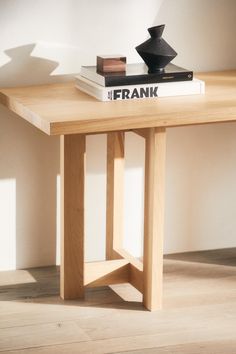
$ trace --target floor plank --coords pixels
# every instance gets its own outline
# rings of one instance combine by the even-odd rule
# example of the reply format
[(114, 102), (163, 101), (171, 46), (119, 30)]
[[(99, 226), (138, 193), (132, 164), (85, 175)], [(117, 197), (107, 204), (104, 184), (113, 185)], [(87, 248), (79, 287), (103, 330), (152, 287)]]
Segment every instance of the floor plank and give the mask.
[(69, 321), (68, 322), (56, 323), (42, 324), (38, 325), (24, 326), (1, 329), (0, 334), (0, 351), (5, 351), (7, 350), (37, 347), (41, 346), (43, 342), (44, 346), (66, 343), (70, 343), (74, 341), (78, 342), (81, 341), (87, 341), (91, 339), (89, 337), (75, 322)]
[[(62, 301), (59, 296), (59, 271), (57, 267), (52, 267), (6, 272), (0, 272), (0, 353), (24, 353), (28, 354), (37, 353), (122, 353), (153, 353), (194, 354), (200, 353), (221, 354), (236, 353), (236, 269), (235, 265), (236, 249), (209, 251), (166, 256), (164, 263), (164, 303), (163, 310), (155, 312), (146, 311), (141, 304), (141, 294), (129, 284), (125, 284), (88, 290), (86, 292), (85, 301)], [(225, 346), (225, 351), (219, 351)]]
[[(107, 354), (111, 353), (115, 354), (128, 353), (148, 353), (148, 350), (159, 354), (169, 350), (168, 354), (175, 354), (174, 350), (179, 350), (178, 354), (196, 354), (201, 353), (208, 354), (235, 354), (235, 339), (230, 339), (234, 332), (231, 328), (231, 330), (226, 338), (219, 332), (214, 334), (210, 332), (203, 331), (195, 333), (191, 331), (190, 332), (161, 335), (155, 335), (139, 336), (120, 338), (114, 338), (102, 340), (82, 342), (78, 343), (78, 342), (66, 344), (32, 348), (20, 350), (4, 352), (2, 353), (15, 354), (68, 354), (66, 353), (75, 354)], [(228, 342), (228, 351), (216, 352), (210, 350), (210, 348), (223, 348)], [(209, 351), (192, 352), (188, 350), (196, 350), (203, 347), (209, 348)], [(216, 334), (218, 334), (218, 340), (213, 339)], [(185, 344), (181, 343), (181, 342), (185, 336)]]
[(208, 353), (213, 354), (228, 354), (235, 353), (236, 349), (236, 338), (235, 340), (221, 341), (207, 342), (193, 343), (181, 345), (164, 347), (158, 348), (145, 349), (132, 351), (118, 352), (115, 354), (173, 354), (180, 354), (184, 353), (193, 354), (204, 354)]

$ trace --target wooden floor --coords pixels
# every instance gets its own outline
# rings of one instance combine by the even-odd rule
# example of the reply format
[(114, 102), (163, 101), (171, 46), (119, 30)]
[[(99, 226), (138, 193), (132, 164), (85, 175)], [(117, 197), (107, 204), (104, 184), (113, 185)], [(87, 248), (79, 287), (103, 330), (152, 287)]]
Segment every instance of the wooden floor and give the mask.
[(60, 354), (96, 353), (157, 354), (236, 354), (236, 248), (222, 250), (173, 255), (165, 257), (164, 268), (164, 305), (163, 310), (151, 313), (145, 310), (140, 303), (141, 297), (139, 293), (128, 284), (86, 291), (86, 301), (71, 301), (63, 302), (59, 297), (59, 270), (55, 267), (41, 268), (0, 273), (0, 352), (7, 353), (35, 354), (39, 353)]

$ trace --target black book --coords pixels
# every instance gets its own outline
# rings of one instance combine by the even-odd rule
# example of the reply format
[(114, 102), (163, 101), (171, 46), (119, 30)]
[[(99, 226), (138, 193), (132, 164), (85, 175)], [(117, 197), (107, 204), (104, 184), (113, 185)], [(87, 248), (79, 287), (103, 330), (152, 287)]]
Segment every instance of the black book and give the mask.
[(135, 64), (127, 64), (125, 72), (103, 73), (98, 72), (96, 66), (82, 66), (80, 75), (85, 78), (94, 82), (102, 86), (109, 87), (113, 86), (134, 85), (147, 84), (165, 82), (190, 81), (193, 77), (193, 72), (182, 68), (177, 66), (173, 64), (168, 64), (162, 72), (154, 73), (148, 73), (148, 67), (143, 63), (139, 63)]

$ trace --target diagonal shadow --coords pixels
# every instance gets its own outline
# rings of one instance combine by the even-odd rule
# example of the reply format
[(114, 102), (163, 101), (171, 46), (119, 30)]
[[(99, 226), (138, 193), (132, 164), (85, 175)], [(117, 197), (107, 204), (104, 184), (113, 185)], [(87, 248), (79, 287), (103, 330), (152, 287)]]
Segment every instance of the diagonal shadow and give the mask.
[[(0, 180), (14, 180), (15, 184), (14, 197), (12, 193), (11, 207), (15, 209), (10, 221), (16, 230), (11, 231), (7, 230), (5, 235), (15, 248), (15, 265), (17, 269), (25, 268), (30, 262), (37, 265), (37, 260), (41, 257), (45, 265), (55, 264), (56, 236), (56, 182), (59, 171), (59, 139), (47, 136), (1, 106), (0, 111)], [(22, 86), (71, 80), (72, 75), (51, 75), (60, 63), (55, 61), (33, 56), (32, 53), (36, 45), (35, 43), (8, 49), (5, 52), (11, 60), (0, 68), (0, 87)], [(24, 221), (27, 214), (28, 221), (26, 226)], [(13, 251), (9, 257), (13, 257)], [(48, 233), (48, 237), (44, 236)]]
[(33, 43), (5, 50), (4, 52), (11, 60), (7, 63), (0, 67), (0, 87), (24, 86), (31, 85), (36, 85), (50, 83), (54, 83), (62, 81), (66, 81), (70, 80), (74, 77), (74, 73), (63, 75), (52, 75), (55, 69), (59, 66), (59, 62), (39, 57), (36, 57), (31, 55), (37, 44)]
[[(137, 295), (136, 290), (131, 286), (125, 284), (113, 286), (105, 286), (97, 288), (86, 289), (85, 295), (85, 299), (64, 301), (59, 296), (59, 281), (60, 271), (59, 267), (46, 267), (42, 268), (27, 269), (27, 271), (35, 280), (35, 282), (0, 286), (0, 301), (12, 301), (27, 302), (68, 306), (88, 307), (92, 306), (102, 308), (109, 308), (140, 311), (146, 311), (141, 302), (141, 294)], [(164, 283), (173, 276), (174, 282), (176, 279), (176, 275), (179, 274), (180, 278), (192, 279), (197, 277), (199, 280), (208, 279), (218, 279), (227, 277), (228, 281), (235, 282), (236, 270), (234, 269), (235, 263), (236, 248), (185, 253), (164, 256)], [(207, 267), (211, 263), (213, 267)]]
[(235, 267), (236, 265), (236, 249), (235, 247), (233, 248), (222, 249), (216, 250), (211, 250), (199, 251), (180, 253), (167, 255), (166, 254), (165, 259), (185, 262), (196, 263), (211, 264), (227, 266)]
[(27, 270), (30, 276), (36, 280), (28, 283), (12, 284), (0, 286), (0, 301), (11, 301), (50, 304), (60, 304), (64, 306), (95, 307), (103, 308), (126, 309), (140, 311), (145, 311), (145, 309), (140, 301), (128, 301), (123, 298), (116, 289), (118, 285), (111, 287), (107, 286), (103, 286), (95, 288), (90, 288), (86, 289), (84, 299), (72, 300), (62, 300), (59, 295), (60, 287), (59, 281), (60, 275), (60, 269), (57, 265), (52, 267), (32, 268)]

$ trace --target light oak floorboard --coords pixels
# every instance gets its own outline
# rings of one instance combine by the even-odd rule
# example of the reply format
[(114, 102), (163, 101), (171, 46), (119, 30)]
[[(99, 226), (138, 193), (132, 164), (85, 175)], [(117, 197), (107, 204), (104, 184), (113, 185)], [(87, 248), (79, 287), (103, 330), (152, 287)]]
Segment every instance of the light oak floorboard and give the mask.
[[(117, 354), (130, 352), (134, 354), (138, 351), (138, 354), (144, 353), (148, 353), (148, 349), (155, 353), (166, 353), (166, 349), (168, 354), (175, 354), (175, 348), (183, 350), (181, 351), (177, 351), (177, 354), (204, 354), (234, 354), (235, 350), (234, 346), (235, 340), (230, 339), (233, 335), (233, 329), (226, 338), (219, 331), (217, 340), (212, 340), (212, 337), (211, 333), (195, 332), (197, 333), (189, 332), (182, 333), (177, 332), (173, 335), (163, 335), (161, 336), (157, 335), (137, 336), (122, 338), (114, 338), (103, 340), (83, 342), (77, 342), (66, 344), (51, 346), (30, 348), (25, 350), (9, 351), (2, 353), (17, 354), (52, 354), (56, 353), (61, 354), (68, 354), (66, 353), (75, 354), (107, 354), (112, 353)], [(191, 352), (190, 348), (195, 349), (204, 348), (202, 343), (209, 343), (210, 341), (211, 349), (208, 347), (209, 351), (198, 351), (198, 350)], [(212, 348), (214, 344), (215, 348), (224, 348), (225, 343), (231, 343), (231, 347), (228, 345), (228, 351), (219, 351), (214, 352)], [(184, 335), (187, 336), (184, 344), (180, 344)], [(209, 341), (205, 340), (208, 336)], [(193, 339), (196, 343), (192, 343)], [(169, 342), (171, 344), (167, 346)]]
[[(164, 262), (164, 298), (163, 310), (155, 312), (146, 311), (141, 303), (141, 294), (129, 284), (125, 284), (86, 290), (85, 300), (72, 300), (64, 302), (59, 298), (58, 268), (52, 267), (6, 272), (0, 272), (0, 352), (7, 353), (24, 353), (28, 354), (39, 353), (113, 353), (139, 351), (136, 353), (176, 353), (191, 354), (195, 353), (226, 354), (230, 353), (235, 354), (236, 329), (236, 270), (235, 263), (236, 249), (218, 251), (200, 252), (167, 256)], [(225, 345), (226, 350), (220, 352)]]
[(228, 354), (235, 353), (236, 345), (236, 340), (230, 340), (226, 341), (203, 342), (197, 343), (192, 343), (184, 345), (170, 346), (166, 347), (146, 349), (131, 351), (123, 351), (115, 354), (172, 354), (180, 354), (184, 353), (193, 354), (203, 354), (207, 353), (216, 354)]

